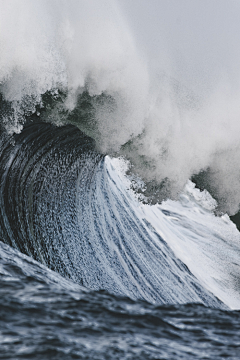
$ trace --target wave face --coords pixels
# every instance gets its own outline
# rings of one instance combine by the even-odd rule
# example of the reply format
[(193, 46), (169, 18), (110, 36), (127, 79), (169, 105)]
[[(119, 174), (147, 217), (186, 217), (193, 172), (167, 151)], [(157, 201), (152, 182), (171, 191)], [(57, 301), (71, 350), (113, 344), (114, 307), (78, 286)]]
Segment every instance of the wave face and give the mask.
[(2, 137), (1, 146), (1, 210), (0, 236), (5, 242), (76, 282), (93, 290), (104, 289), (112, 293), (164, 304), (173, 303), (199, 302), (210, 306), (221, 306), (220, 302), (200, 284), (184, 263), (176, 257), (166, 242), (151, 226), (145, 219), (140, 218), (133, 205), (132, 200), (121, 185), (117, 184), (106, 163), (104, 157), (95, 150), (94, 141), (72, 126), (57, 128), (51, 124), (28, 124), (19, 135)]
[(72, 125), (58, 127), (44, 123), (33, 123), (25, 126), (20, 134), (10, 135), (2, 132), (0, 152), (1, 166), (0, 175), (1, 197), (0, 238), (1, 328), (1, 351), (5, 358), (27, 357), (31, 359), (68, 359), (89, 357), (98, 359), (117, 358), (142, 359), (183, 357), (187, 359), (202, 359), (202, 346), (211, 358), (221, 358), (226, 354), (233, 359), (238, 357), (239, 327), (239, 311), (229, 311), (229, 306), (236, 309), (240, 307), (238, 279), (239, 232), (227, 217), (217, 218), (211, 213), (216, 203), (207, 192), (201, 192), (190, 182), (178, 202), (168, 201), (160, 205), (148, 205), (140, 202), (130, 187), (131, 183), (126, 177), (122, 168), (126, 164), (96, 152), (94, 141)]

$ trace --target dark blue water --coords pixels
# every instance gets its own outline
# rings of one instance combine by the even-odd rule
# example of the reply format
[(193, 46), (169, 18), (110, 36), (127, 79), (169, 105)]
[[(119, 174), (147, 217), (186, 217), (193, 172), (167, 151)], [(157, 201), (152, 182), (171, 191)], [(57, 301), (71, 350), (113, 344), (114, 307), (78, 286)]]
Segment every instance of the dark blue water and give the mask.
[(79, 287), (75, 284), (62, 278), (36, 262), (0, 242), (0, 265), (1, 269), (0, 282), (1, 305), (0, 310), (0, 359), (119, 359), (239, 359), (240, 351), (240, 313), (236, 311), (226, 311), (210, 308), (199, 304), (169, 305), (155, 306), (143, 301), (134, 301), (124, 297), (112, 295), (105, 291), (91, 291)]

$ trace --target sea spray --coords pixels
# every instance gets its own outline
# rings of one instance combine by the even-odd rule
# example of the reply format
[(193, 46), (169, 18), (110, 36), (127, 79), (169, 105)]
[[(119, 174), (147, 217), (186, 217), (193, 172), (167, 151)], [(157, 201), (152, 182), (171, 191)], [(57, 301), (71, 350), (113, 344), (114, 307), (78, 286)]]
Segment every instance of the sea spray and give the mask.
[[(238, 19), (240, 8), (237, 1), (177, 1), (128, 2), (106, 1), (48, 1), (40, 0), (32, 1), (0, 0), (0, 89), (3, 102), (10, 104), (11, 111), (1, 111), (2, 124), (8, 132), (20, 132), (28, 114), (34, 114), (35, 120), (45, 106), (43, 95), (50, 94), (52, 98), (64, 94), (55, 107), (45, 113), (45, 120), (61, 125), (71, 121), (81, 129), (95, 138), (99, 150), (104, 153), (122, 154), (132, 162), (132, 170), (148, 183), (157, 183), (160, 189), (159, 202), (168, 197), (177, 198), (190, 176), (210, 168), (206, 182), (214, 184), (214, 197), (218, 199), (220, 212), (228, 211), (230, 215), (238, 210), (240, 199), (240, 190), (238, 163), (240, 153), (239, 136), (240, 129), (239, 84), (239, 67), (240, 53), (238, 37), (240, 28)], [(71, 115), (87, 92), (89, 96), (93, 115), (89, 117), (91, 123)]]

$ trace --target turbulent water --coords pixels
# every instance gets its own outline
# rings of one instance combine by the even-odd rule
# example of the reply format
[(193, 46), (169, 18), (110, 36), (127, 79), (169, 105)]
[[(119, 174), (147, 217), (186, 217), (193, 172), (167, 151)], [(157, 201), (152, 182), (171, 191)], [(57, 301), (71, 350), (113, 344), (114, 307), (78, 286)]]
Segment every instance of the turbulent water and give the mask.
[(238, 40), (240, 7), (236, 1), (212, 0), (131, 1), (33, 0), (0, 0), (0, 300), (0, 359), (201, 359), (240, 359), (240, 233), (232, 219), (237, 223), (240, 200), (239, 137), (239, 44)]
[(7, 246), (1, 243), (0, 249), (1, 259), (1, 350), (0, 359), (160, 359), (239, 359), (239, 339), (239, 312), (215, 309), (198, 304), (172, 305), (155, 305), (142, 301), (134, 301), (125, 297), (115, 296), (103, 291), (90, 291), (62, 278), (38, 263)]

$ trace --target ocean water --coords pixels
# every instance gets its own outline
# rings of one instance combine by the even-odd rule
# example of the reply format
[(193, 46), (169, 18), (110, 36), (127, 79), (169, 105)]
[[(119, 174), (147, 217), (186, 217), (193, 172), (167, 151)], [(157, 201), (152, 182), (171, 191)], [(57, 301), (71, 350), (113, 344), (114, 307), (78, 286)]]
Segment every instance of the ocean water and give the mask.
[(238, 60), (240, 52), (238, 39), (240, 6), (236, 1), (150, 1), (60, 1), (0, 0), (0, 295), (0, 359), (214, 359), (240, 359), (240, 266), (240, 234), (236, 224), (240, 202), (239, 135), (239, 79)]

